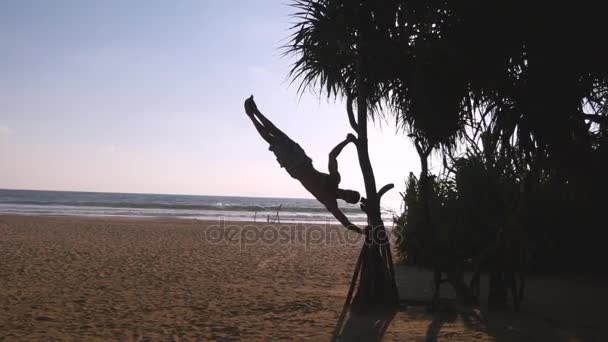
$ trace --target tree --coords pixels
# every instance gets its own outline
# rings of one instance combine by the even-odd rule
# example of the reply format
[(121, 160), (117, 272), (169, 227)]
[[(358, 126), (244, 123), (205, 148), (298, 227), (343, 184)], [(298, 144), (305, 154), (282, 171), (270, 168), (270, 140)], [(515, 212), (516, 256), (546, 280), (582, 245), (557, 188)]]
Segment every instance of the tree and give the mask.
[[(381, 216), (380, 202), (383, 194), (392, 188), (392, 184), (387, 185), (378, 190), (368, 151), (367, 122), (373, 113), (381, 91), (373, 78), (375, 74), (371, 72), (369, 56), (372, 50), (369, 44), (374, 23), (372, 12), (370, 8), (356, 6), (356, 2), (328, 1), (311, 1), (304, 0), (295, 2), (295, 7), (302, 10), (295, 15), (300, 21), (295, 27), (296, 31), (288, 47), (288, 52), (298, 57), (290, 76), (301, 82), (301, 87), (316, 85), (330, 95), (346, 95), (348, 121), (357, 136), (356, 146), (358, 158), (365, 185), (366, 197), (362, 200), (361, 209), (367, 214), (368, 224), (365, 230), (365, 241), (358, 260), (347, 300), (349, 302), (358, 276), (358, 286), (352, 302), (354, 308), (365, 309), (378, 305), (384, 306), (396, 304), (398, 299), (391, 252), (387, 234)], [(356, 102), (356, 114), (353, 109)]]
[[(583, 214), (585, 206), (596, 209), (602, 194), (597, 188), (606, 189), (601, 174), (601, 161), (605, 161), (608, 118), (608, 65), (603, 60), (607, 46), (598, 43), (605, 39), (602, 11), (591, 11), (582, 4), (576, 8), (535, 8), (519, 1), (475, 2), (395, 0), (301, 0), (294, 2), (297, 9), (295, 33), (287, 51), (297, 57), (291, 76), (301, 82), (301, 89), (311, 87), (332, 96), (346, 97), (349, 107), (356, 99), (357, 115), (348, 115), (354, 130), (360, 130), (368, 118), (378, 115), (394, 118), (413, 140), (417, 148), (423, 170), (417, 183), (422, 213), (421, 224), (427, 226), (431, 240), (442, 240), (443, 229), (432, 213), (435, 183), (428, 171), (428, 158), (433, 150), (449, 162), (448, 168), (458, 167), (454, 151), (470, 148), (476, 153), (465, 160), (471, 168), (478, 161), (492, 188), (501, 189), (500, 184), (514, 185), (527, 204), (500, 216), (499, 227), (519, 225), (527, 230), (531, 238), (541, 240), (540, 235), (558, 245), (566, 242), (562, 232), (549, 232), (535, 227), (535, 222), (545, 222), (536, 213), (545, 209), (541, 199), (550, 188), (557, 193), (561, 190), (580, 201), (559, 201), (560, 206), (571, 206)], [(365, 143), (360, 143), (359, 159), (366, 182), (367, 196), (374, 206), (378, 203)], [(600, 222), (594, 211), (592, 215), (573, 215), (568, 218), (571, 224)], [(499, 234), (498, 246), (507, 246), (510, 234)], [(513, 254), (501, 247), (505, 252), (497, 260)], [(366, 135), (360, 133), (360, 141), (366, 141)], [(500, 168), (507, 170), (506, 174), (496, 173)], [(441, 253), (441, 248), (432, 248), (435, 253)], [(507, 208), (499, 203), (496, 210)]]

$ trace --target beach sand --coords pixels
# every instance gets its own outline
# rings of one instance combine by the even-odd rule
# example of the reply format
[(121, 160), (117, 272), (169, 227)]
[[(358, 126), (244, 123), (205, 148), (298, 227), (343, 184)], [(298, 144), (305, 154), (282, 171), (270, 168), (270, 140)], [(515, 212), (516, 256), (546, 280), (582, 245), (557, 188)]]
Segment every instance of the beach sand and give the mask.
[[(155, 341), (200, 340), (331, 340), (339, 318), (361, 242), (324, 241), (320, 229), (301, 227), (295, 230), (302, 235), (297, 239), (287, 227), (277, 235), (269, 230), (254, 243), (256, 231), (251, 224), (241, 223), (217, 228), (218, 222), (185, 220), (53, 217), (35, 217), (0, 215), (0, 340), (15, 341), (87, 340)], [(479, 309), (449, 309), (432, 315), (424, 305), (410, 306), (389, 315), (346, 316), (338, 333), (342, 340), (375, 339), (413, 341), (454, 340), (458, 341), (579, 340), (607, 340), (606, 312), (608, 281), (579, 277), (574, 279), (536, 278), (529, 281), (528, 299), (523, 304), (523, 312), (488, 312), (483, 306)], [(430, 276), (428, 272), (400, 266), (398, 270), (401, 295), (410, 298), (429, 296)], [(331, 226), (328, 230), (337, 234), (343, 228)]]

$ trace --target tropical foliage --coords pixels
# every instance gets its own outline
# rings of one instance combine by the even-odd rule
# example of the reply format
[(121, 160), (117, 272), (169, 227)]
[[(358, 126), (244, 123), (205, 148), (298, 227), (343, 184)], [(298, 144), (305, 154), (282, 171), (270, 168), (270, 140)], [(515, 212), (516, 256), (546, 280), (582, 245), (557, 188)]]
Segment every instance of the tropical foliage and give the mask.
[[(422, 170), (419, 178), (410, 175), (404, 197), (405, 212), (397, 218), (398, 252), (409, 263), (428, 265), (441, 272), (443, 260), (458, 260), (453, 267), (470, 264), (480, 268), (484, 259), (492, 260), (486, 267), (499, 279), (507, 279), (515, 271), (559, 271), (600, 270), (606, 253), (602, 247), (604, 220), (603, 204), (608, 185), (604, 172), (608, 161), (608, 72), (603, 11), (588, 10), (590, 6), (537, 8), (520, 1), (491, 1), (335, 0), (296, 0), (294, 33), (286, 51), (297, 57), (291, 75), (305, 89), (310, 88), (330, 96), (357, 97), (356, 105), (371, 117), (375, 114), (391, 119), (411, 137), (419, 153)], [(427, 163), (432, 150), (443, 164), (442, 174), (432, 176)]]

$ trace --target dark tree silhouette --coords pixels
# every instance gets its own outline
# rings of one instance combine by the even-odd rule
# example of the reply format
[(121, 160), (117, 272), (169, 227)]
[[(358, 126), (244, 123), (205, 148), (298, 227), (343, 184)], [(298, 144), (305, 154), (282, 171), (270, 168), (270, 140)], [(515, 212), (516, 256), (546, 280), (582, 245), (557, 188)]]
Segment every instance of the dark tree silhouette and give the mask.
[[(608, 65), (604, 60), (607, 45), (599, 44), (606, 36), (602, 11), (591, 11), (582, 4), (576, 7), (536, 8), (519, 1), (468, 2), (389, 0), (295, 0), (294, 33), (285, 53), (297, 57), (290, 77), (300, 82), (300, 90), (311, 88), (331, 96), (346, 98), (349, 121), (357, 136), (357, 150), (366, 188), (366, 201), (362, 207), (367, 212), (370, 227), (380, 225), (379, 198), (367, 149), (367, 120), (378, 115), (393, 117), (412, 139), (420, 156), (422, 172), (416, 186), (419, 243), (407, 243), (421, 249), (420, 255), (434, 268), (439, 283), (443, 272), (464, 299), (472, 292), (462, 281), (460, 268), (466, 259), (475, 258), (474, 264), (486, 264), (491, 274), (492, 303), (503, 307), (507, 290), (521, 266), (522, 254), (534, 254), (532, 260), (543, 260), (542, 239), (548, 239), (557, 249), (547, 249), (545, 254), (557, 258), (567, 243), (567, 227), (551, 231), (536, 226), (549, 224), (560, 227), (598, 224), (602, 192), (607, 189), (601, 170), (605, 161), (608, 119)], [(498, 220), (479, 213), (466, 216), (447, 205), (454, 197), (463, 199), (452, 203), (466, 206), (484, 198), (466, 190), (460, 177), (475, 170), (484, 181), (485, 204)], [(455, 195), (446, 199), (440, 189), (450, 188), (450, 177), (436, 178), (428, 172), (428, 158), (434, 150), (442, 157), (446, 168), (456, 180)], [(552, 192), (554, 204), (564, 209), (571, 205), (577, 214), (563, 215), (563, 221), (542, 219), (539, 214), (547, 207), (542, 202)], [(575, 238), (599, 249), (599, 245), (583, 236), (597, 236), (589, 227)], [(380, 271), (378, 279), (389, 279), (390, 269), (366, 256)], [(363, 294), (372, 270), (362, 268), (359, 291)], [(579, 255), (595, 255), (587, 250), (568, 247)], [(532, 241), (537, 251), (529, 251), (526, 241)], [(559, 192), (571, 196), (557, 202)], [(470, 221), (474, 230), (462, 227)], [(451, 222), (466, 222), (455, 227)], [(563, 264), (573, 263), (561, 257)], [(473, 153), (461, 155), (462, 149)], [(454, 264), (444, 260), (461, 260)], [(383, 228), (369, 231), (384, 232)]]
[(294, 80), (300, 80), (300, 90), (309, 87), (316, 87), (326, 91), (328, 95), (342, 95), (346, 100), (349, 123), (357, 136), (356, 144), (359, 163), (365, 186), (366, 196), (362, 200), (361, 209), (367, 214), (368, 224), (365, 230), (366, 238), (359, 257), (347, 299), (347, 305), (350, 300), (358, 278), (358, 285), (352, 303), (355, 308), (365, 309), (378, 305), (385, 306), (396, 305), (398, 298), (389, 241), (381, 216), (380, 203), (382, 195), (392, 188), (392, 184), (387, 185), (378, 190), (368, 151), (367, 122), (377, 111), (382, 90), (375, 78), (374, 65), (372, 60), (373, 48), (372, 44), (375, 22), (372, 9), (357, 1), (350, 2), (336, 1), (303, 1), (294, 2), (294, 7), (300, 10), (295, 16), (299, 22), (294, 26), (295, 32), (287, 48), (287, 53), (297, 57), (291, 73)]

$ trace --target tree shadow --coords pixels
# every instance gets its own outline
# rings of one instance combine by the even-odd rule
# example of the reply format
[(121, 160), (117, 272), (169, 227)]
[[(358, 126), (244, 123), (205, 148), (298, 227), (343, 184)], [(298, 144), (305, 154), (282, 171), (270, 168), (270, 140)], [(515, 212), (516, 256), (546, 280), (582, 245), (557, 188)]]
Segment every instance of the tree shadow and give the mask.
[(425, 341), (432, 342), (436, 341), (442, 328), (444, 324), (453, 322), (457, 319), (457, 315), (456, 311), (450, 310), (446, 310), (448, 311), (443, 311), (435, 313), (431, 322), (428, 326), (426, 332)]
[(490, 310), (487, 308), (459, 307), (457, 314), (463, 322), (466, 329), (483, 333), (492, 337), (497, 341), (545, 340), (548, 341), (564, 341), (579, 340), (584, 341), (588, 340), (576, 331), (572, 331), (566, 332), (566, 327), (552, 324), (540, 317), (539, 315), (527, 312), (516, 312), (510, 309), (500, 310)]
[(511, 308), (499, 310), (489, 308), (486, 298), (488, 294), (487, 277), (482, 283), (479, 305), (472, 307), (462, 306), (458, 308), (458, 313), (466, 328), (475, 331), (480, 331), (491, 336), (497, 341), (544, 340), (549, 341), (590, 341), (607, 340), (608, 331), (603, 324), (603, 308), (608, 301), (608, 296), (604, 296), (606, 283), (595, 278), (583, 279), (572, 277), (546, 277), (532, 276), (527, 279), (527, 295), (522, 308), (518, 313)]
[(486, 335), (497, 341), (520, 341), (524, 340), (561, 341), (593, 341), (598, 340), (598, 336), (605, 336), (604, 331), (597, 331), (588, 327), (574, 327), (565, 322), (549, 320), (531, 312), (514, 312), (510, 310), (489, 310), (485, 308), (465, 306), (450, 303), (433, 312), (430, 305), (415, 304), (389, 309), (378, 309), (364, 314), (345, 311), (338, 320), (331, 341), (382, 341), (389, 326), (398, 312), (406, 312), (408, 319), (429, 321), (424, 337), (424, 341), (431, 342), (440, 339), (443, 326), (460, 320), (463, 324), (465, 329), (471, 331), (475, 334)]
[[(603, 312), (600, 308), (608, 301), (597, 295), (605, 292), (606, 283), (595, 280), (591, 281), (571, 280), (566, 281), (560, 278), (545, 278), (529, 277), (526, 289), (528, 294), (520, 312), (515, 312), (512, 308), (501, 310), (492, 310), (487, 306), (488, 288), (488, 280), (485, 274), (481, 282), (479, 303), (475, 305), (463, 305), (456, 301), (451, 290), (444, 291), (439, 311), (431, 312), (429, 303), (410, 301), (406, 318), (429, 322), (427, 326), (425, 340), (432, 341), (445, 337), (442, 333), (445, 325), (454, 321), (461, 323), (476, 338), (482, 338), (484, 334), (498, 341), (518, 341), (522, 340), (563, 341), (576, 340), (583, 341), (606, 340), (608, 329), (603, 329), (600, 318)], [(428, 271), (411, 267), (397, 267), (396, 271), (401, 296), (409, 298), (429, 298), (432, 291), (428, 291), (425, 287), (432, 275)], [(585, 289), (588, 294), (582, 295), (579, 288)], [(567, 297), (568, 293), (575, 294)]]
[[(385, 309), (379, 308), (372, 311), (364, 313), (350, 312), (343, 311), (337, 323), (331, 341), (382, 341), (384, 335), (387, 329), (398, 310), (397, 308), (387, 308)], [(346, 315), (346, 322), (343, 321)]]

